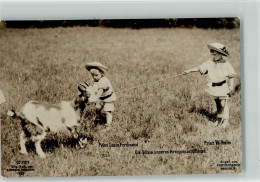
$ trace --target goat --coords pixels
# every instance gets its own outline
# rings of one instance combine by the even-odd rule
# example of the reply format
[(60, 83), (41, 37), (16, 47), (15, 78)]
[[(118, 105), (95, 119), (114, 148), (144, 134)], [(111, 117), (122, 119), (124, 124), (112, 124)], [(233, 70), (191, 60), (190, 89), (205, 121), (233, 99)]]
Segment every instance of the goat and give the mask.
[(73, 101), (62, 101), (59, 103), (53, 105), (35, 101), (30, 101), (26, 103), (18, 114), (14, 110), (8, 111), (8, 115), (21, 120), (22, 128), (23, 130), (20, 135), (20, 144), (21, 150), (19, 151), (23, 154), (27, 154), (27, 152), (25, 144), (28, 139), (30, 139), (35, 143), (36, 153), (42, 158), (46, 157), (41, 147), (41, 142), (45, 137), (48, 132), (53, 132), (55, 133), (63, 131), (69, 131), (73, 137), (78, 139), (79, 146), (82, 148), (87, 144), (87, 137), (80, 133), (80, 128), (83, 123), (81, 120), (83, 120), (84, 111), (87, 103), (94, 103), (97, 99), (93, 87), (86, 83), (78, 85), (78, 89), (80, 92), (79, 96)]

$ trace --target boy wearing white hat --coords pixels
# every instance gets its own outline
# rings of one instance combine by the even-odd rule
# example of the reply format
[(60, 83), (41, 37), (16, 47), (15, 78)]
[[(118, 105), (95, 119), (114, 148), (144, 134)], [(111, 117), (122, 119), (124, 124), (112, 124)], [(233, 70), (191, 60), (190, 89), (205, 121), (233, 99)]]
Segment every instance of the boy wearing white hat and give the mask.
[[(227, 126), (229, 119), (229, 108), (227, 104), (228, 95), (229, 96), (230, 96), (234, 89), (234, 77), (236, 74), (233, 68), (230, 63), (223, 58), (223, 56), (229, 56), (229, 54), (225, 46), (219, 43), (212, 43), (214, 44), (209, 44), (208, 47), (213, 58), (209, 60), (198, 66), (194, 68), (190, 69), (184, 71), (183, 74), (187, 74), (191, 72), (199, 72), (202, 74), (208, 74), (209, 81), (207, 90), (206, 91), (209, 95), (213, 96), (215, 100), (217, 109), (217, 117), (218, 125), (222, 125), (224, 128)], [(227, 80), (229, 80), (229, 85), (227, 84)]]
[(89, 71), (92, 76), (94, 80), (93, 88), (95, 89), (98, 99), (99, 97), (99, 101), (96, 105), (97, 110), (99, 113), (99, 111), (106, 116), (106, 126), (108, 129), (111, 125), (112, 121), (112, 112), (115, 110), (114, 105), (114, 101), (117, 99), (112, 87), (112, 86), (109, 80), (105, 75), (105, 72), (109, 69), (100, 63), (96, 62), (86, 63), (86, 69)]

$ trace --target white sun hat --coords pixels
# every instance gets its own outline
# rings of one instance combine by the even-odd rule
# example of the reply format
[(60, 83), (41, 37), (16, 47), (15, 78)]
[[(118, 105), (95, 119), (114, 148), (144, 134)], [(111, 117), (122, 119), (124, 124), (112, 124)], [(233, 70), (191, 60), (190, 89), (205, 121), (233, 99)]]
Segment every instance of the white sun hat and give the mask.
[(96, 68), (104, 72), (105, 72), (109, 69), (107, 67), (98, 62), (89, 62), (91, 63), (87, 63), (85, 67), (86, 67), (87, 70), (91, 70), (92, 68)]
[(211, 43), (213, 44), (209, 44), (207, 45), (210, 50), (214, 50), (220, 53), (225, 56), (229, 56), (229, 54), (226, 48), (223, 44), (217, 43)]

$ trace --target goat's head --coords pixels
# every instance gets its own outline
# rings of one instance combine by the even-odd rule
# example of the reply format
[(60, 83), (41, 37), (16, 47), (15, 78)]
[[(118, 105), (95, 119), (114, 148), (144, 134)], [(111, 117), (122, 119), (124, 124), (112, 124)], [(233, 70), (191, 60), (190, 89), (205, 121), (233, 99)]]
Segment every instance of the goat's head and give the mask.
[(80, 93), (79, 93), (77, 98), (76, 99), (74, 104), (75, 104), (76, 109), (79, 108), (80, 108), (80, 109), (82, 113), (86, 106), (86, 104), (90, 104), (95, 102), (97, 101), (97, 97), (92, 86), (90, 86), (86, 81), (85, 83), (81, 83), (78, 85), (78, 89)]
[(85, 148), (85, 147), (87, 144), (88, 143), (87, 138), (86, 132), (84, 133), (81, 132), (81, 130), (82, 130), (80, 126), (74, 126), (76, 127), (74, 127), (69, 128), (68, 126), (68, 129), (71, 133), (74, 138), (78, 140), (77, 141), (76, 147), (77, 149), (81, 148)]
[(82, 100), (83, 101), (87, 103), (92, 103), (97, 101), (98, 99), (96, 95), (93, 87), (91, 86), (86, 82), (85, 83), (81, 83), (78, 85), (78, 89), (80, 92), (79, 96)]
[(92, 86), (85, 82), (78, 85), (79, 95), (77, 99), (75, 101), (75, 107), (79, 109), (81, 116), (80, 115), (81, 119), (80, 126), (79, 125), (76, 129), (76, 131), (73, 135), (74, 137), (78, 139), (78, 143), (80, 148), (84, 148), (87, 144), (87, 138), (89, 134), (89, 128), (92, 126), (89, 126), (93, 123), (91, 121), (96, 117), (96, 113), (95, 102), (98, 100), (94, 90)]

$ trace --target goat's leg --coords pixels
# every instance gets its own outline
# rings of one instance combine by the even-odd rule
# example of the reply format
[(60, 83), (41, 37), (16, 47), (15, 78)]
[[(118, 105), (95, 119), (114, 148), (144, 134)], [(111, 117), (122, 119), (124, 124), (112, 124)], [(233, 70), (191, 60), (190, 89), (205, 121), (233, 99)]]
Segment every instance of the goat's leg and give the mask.
[(77, 138), (78, 138), (78, 134), (77, 129), (74, 125), (74, 127), (67, 127), (67, 128), (71, 134), (72, 137)]
[(41, 147), (41, 141), (45, 138), (46, 134), (46, 132), (44, 132), (40, 135), (38, 135), (34, 137), (35, 144), (36, 152), (41, 158), (45, 158), (46, 157), (44, 152), (43, 151)]
[(20, 153), (24, 154), (28, 154), (26, 148), (25, 143), (26, 145), (27, 137), (25, 135), (24, 131), (22, 131), (20, 135), (20, 144), (21, 150), (20, 148)]

